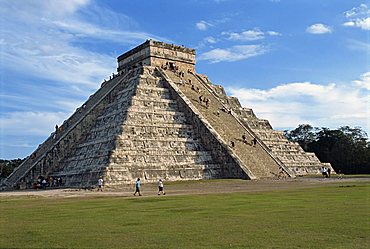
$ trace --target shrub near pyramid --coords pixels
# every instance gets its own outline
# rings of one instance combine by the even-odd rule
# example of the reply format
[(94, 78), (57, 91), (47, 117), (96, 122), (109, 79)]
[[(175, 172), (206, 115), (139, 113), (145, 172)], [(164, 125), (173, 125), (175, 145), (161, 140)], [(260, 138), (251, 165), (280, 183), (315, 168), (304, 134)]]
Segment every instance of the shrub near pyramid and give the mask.
[(228, 178), (255, 179), (276, 177), (282, 175), (293, 178), (297, 174), (318, 173), (322, 165), (314, 154), (307, 154), (296, 144), (291, 143), (279, 132), (273, 130), (267, 121), (258, 119), (251, 109), (242, 108), (237, 99), (227, 96), (221, 86), (213, 85), (206, 76), (195, 73), (195, 50), (150, 40), (118, 57), (118, 72), (101, 86), (76, 112), (51, 134), (49, 138), (36, 149), (3, 183), (6, 188), (29, 188), (41, 176), (47, 178), (62, 178), (64, 187), (88, 187), (97, 185), (100, 175), (104, 178), (105, 185), (111, 187), (129, 184), (139, 177), (144, 182), (155, 182), (160, 178), (172, 181), (199, 179)]

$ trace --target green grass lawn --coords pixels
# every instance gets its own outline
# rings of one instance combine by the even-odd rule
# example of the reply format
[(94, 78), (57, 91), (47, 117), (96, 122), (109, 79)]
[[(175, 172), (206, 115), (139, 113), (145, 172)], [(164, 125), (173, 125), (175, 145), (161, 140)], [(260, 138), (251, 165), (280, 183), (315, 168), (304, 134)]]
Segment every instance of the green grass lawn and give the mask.
[(16, 197), (0, 199), (0, 248), (154, 248), (370, 248), (370, 185), (365, 183), (337, 183), (339, 184), (314, 188), (284, 191), (283, 190), (259, 193), (240, 193), (203, 195), (139, 197), (133, 198), (123, 197), (69, 198)]

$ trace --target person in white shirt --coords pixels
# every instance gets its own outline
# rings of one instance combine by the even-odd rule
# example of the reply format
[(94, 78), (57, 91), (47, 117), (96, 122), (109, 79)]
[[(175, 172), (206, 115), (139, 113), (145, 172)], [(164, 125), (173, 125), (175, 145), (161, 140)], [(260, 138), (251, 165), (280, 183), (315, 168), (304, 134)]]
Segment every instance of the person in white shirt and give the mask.
[(164, 189), (164, 185), (162, 179), (159, 179), (158, 184), (158, 194), (159, 196), (162, 192), (163, 195), (165, 195)]
[(103, 180), (101, 176), (98, 180), (98, 191), (101, 190), (99, 191), (104, 191), (102, 190)]
[(328, 177), (327, 170), (327, 168), (323, 167), (321, 167), (321, 170), (320, 170), (323, 176), (326, 178)]

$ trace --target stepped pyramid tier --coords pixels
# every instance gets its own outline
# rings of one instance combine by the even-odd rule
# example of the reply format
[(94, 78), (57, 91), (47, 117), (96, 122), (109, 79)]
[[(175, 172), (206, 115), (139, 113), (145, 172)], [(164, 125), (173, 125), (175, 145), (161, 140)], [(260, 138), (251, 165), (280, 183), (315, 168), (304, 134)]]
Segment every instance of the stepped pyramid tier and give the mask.
[(108, 81), (104, 81), (99, 89), (69, 118), (48, 137), (4, 182), (6, 188), (29, 187), (41, 176), (48, 178), (62, 178), (64, 187), (89, 187), (97, 185), (99, 177), (103, 177), (105, 185), (112, 187), (129, 184), (139, 177), (145, 182), (155, 182), (160, 178), (173, 181), (182, 180), (224, 178), (256, 179), (274, 177), (282, 174), (293, 178), (297, 174), (317, 173), (321, 164), (314, 154), (305, 153), (298, 145), (288, 141), (281, 132), (274, 131), (267, 120), (261, 120), (256, 117), (251, 109), (242, 108), (236, 98), (228, 97), (222, 87), (211, 84), (206, 76), (195, 73), (195, 50), (179, 46), (149, 40), (139, 46), (118, 57), (118, 72)]
[(289, 141), (285, 136), (283, 132), (274, 130), (273, 129), (268, 120), (257, 118), (252, 109), (242, 107), (238, 99), (234, 97), (227, 96), (222, 86), (212, 84), (205, 75), (199, 75), (199, 77), (224, 104), (228, 108), (233, 111), (240, 121), (246, 126), (250, 128), (258, 139), (269, 148), (270, 152), (279, 160), (292, 172), (296, 175), (319, 174), (321, 173), (320, 169), (323, 167), (330, 168), (332, 173), (336, 173), (329, 163), (321, 163), (314, 153), (305, 152), (298, 143)]

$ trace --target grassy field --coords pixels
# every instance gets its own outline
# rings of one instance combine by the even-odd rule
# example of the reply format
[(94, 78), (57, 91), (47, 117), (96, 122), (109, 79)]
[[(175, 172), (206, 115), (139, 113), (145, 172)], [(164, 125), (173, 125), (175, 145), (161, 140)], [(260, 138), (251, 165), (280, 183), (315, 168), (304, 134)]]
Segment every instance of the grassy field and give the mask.
[(238, 193), (178, 196), (132, 197), (57, 198), (27, 197), (9, 197), (0, 199), (0, 248), (370, 248), (370, 185), (366, 183), (356, 183), (343, 183), (306, 189), (272, 191), (260, 193)]

